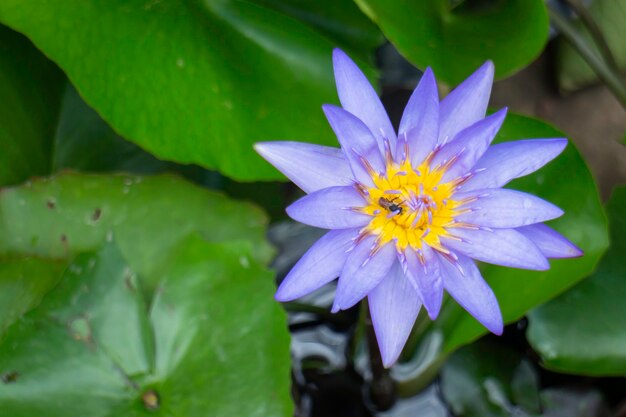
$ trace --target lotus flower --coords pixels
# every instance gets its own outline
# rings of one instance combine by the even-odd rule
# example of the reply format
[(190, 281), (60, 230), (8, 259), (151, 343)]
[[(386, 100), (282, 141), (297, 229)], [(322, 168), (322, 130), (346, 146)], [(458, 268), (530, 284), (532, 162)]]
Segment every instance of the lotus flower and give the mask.
[(581, 256), (582, 252), (564, 237), (542, 223), (563, 215), (562, 210), (552, 204), (530, 194), (503, 188), (510, 180), (533, 172), (560, 154), (567, 144), (564, 138), (526, 140), (490, 145), (506, 117), (506, 108), (485, 117), (495, 67), (488, 61), (440, 102), (433, 72), (428, 67), (409, 100), (396, 133), (374, 89), (353, 61), (341, 50), (333, 52), (334, 73), (341, 106), (324, 105), (323, 110), (339, 141), (340, 149), (297, 142), (265, 142), (255, 144), (256, 151), (308, 194), (287, 208), (288, 215), (299, 222), (329, 230), (296, 264), (278, 288), (276, 299), (284, 302), (302, 297), (339, 277), (332, 312), (348, 309), (366, 297), (384, 365), (388, 368), (398, 359), (422, 305), (432, 320), (436, 318), (441, 308), (444, 289), (466, 310), (491, 332), (502, 334), (503, 320), (496, 297), (481, 275), (474, 260), (516, 268), (543, 270), (550, 268), (547, 259)]

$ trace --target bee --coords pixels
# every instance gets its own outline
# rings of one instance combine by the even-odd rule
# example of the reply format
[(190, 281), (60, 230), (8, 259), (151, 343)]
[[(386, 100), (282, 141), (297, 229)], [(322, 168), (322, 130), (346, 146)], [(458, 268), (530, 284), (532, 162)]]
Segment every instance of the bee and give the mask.
[(403, 208), (400, 204), (403, 202), (396, 203), (395, 201), (398, 197), (392, 198), (394, 199), (388, 199), (383, 197), (379, 197), (378, 204), (389, 211), (392, 215), (402, 214)]

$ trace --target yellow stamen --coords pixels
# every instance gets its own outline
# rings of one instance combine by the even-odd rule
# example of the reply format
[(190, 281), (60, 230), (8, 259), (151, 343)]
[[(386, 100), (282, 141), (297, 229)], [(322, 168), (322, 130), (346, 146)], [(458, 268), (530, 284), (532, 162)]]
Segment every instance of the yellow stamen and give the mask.
[(369, 204), (362, 211), (374, 217), (364, 229), (365, 233), (377, 235), (380, 246), (394, 240), (398, 250), (402, 251), (409, 247), (418, 250), (425, 244), (443, 253), (449, 253), (441, 244), (440, 237), (452, 237), (445, 228), (455, 224), (454, 218), (467, 210), (459, 207), (466, 202), (453, 200), (452, 195), (459, 184), (458, 180), (441, 183), (442, 178), (451, 164), (445, 164), (432, 170), (429, 165), (431, 158), (427, 158), (424, 163), (415, 168), (411, 166), (410, 159), (400, 163), (387, 163), (386, 173), (372, 175), (374, 186), (367, 189), (366, 198)]

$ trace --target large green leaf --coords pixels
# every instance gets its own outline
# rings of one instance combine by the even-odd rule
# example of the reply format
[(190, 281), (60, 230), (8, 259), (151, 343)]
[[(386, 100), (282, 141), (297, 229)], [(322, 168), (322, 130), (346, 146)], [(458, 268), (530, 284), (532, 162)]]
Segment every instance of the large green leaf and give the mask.
[(253, 244), (255, 259), (268, 261), (272, 251), (264, 237), (266, 218), (262, 212), (250, 204), (233, 201), (220, 194), (203, 189), (174, 176), (139, 177), (124, 175), (86, 175), (67, 173), (48, 179), (38, 180), (23, 186), (4, 190), (0, 195), (0, 255), (34, 255), (50, 258), (57, 258), (96, 248), (104, 241), (115, 235), (122, 252), (133, 269), (149, 280), (161, 269), (169, 251), (191, 232), (198, 232), (208, 241), (222, 241), (236, 239), (248, 240)]
[(494, 60), (497, 78), (507, 76), (528, 64), (541, 52), (547, 40), (548, 32), (548, 17), (543, 0), (517, 0), (465, 1), (455, 8), (451, 0), (422, 0), (418, 1), (396, 0), (355, 0), (366, 14), (379, 25), (386, 36), (407, 59), (421, 69), (431, 66), (439, 79), (451, 84), (457, 84), (488, 59)]
[(541, 355), (546, 367), (563, 372), (591, 375), (626, 375), (626, 320), (626, 306), (624, 302), (626, 298), (626, 216), (626, 187), (616, 189), (607, 206), (611, 232), (611, 246), (603, 258), (594, 274), (559, 297), (533, 311), (529, 316), (528, 338), (531, 344)]
[(64, 83), (63, 73), (52, 63), (48, 60), (23, 36), (5, 27), (0, 25), (0, 181), (0, 185), (10, 185), (22, 182), (31, 176), (48, 174), (50, 167), (50, 155), (52, 148), (52, 140), (58, 117), (61, 94)]
[[(527, 412), (538, 413), (541, 408), (538, 375), (532, 364), (517, 353), (505, 347), (489, 343), (484, 340), (463, 348), (455, 353), (446, 363), (441, 372), (441, 385), (442, 395), (449, 404), (457, 417), (507, 417), (513, 415), (528, 416)], [(513, 413), (514, 409), (519, 414)]]
[(67, 262), (34, 258), (21, 258), (19, 259), (10, 259), (0, 262), (0, 338), (5, 329), (23, 314), (39, 304), (41, 298), (53, 288), (60, 278)]
[[(626, 25), (626, 0), (594, 0), (588, 10), (599, 27), (621, 70), (626, 71), (626, 40), (623, 29)], [(597, 81), (598, 78), (596, 74), (581, 57), (579, 53), (564, 39), (560, 39), (557, 48), (557, 70), (559, 85), (561, 89), (569, 91), (574, 90)], [(599, 50), (581, 22), (576, 22), (576, 26), (579, 32), (596, 52), (601, 57)]]
[(120, 171), (138, 173), (153, 173), (163, 171), (173, 165), (159, 160), (131, 142), (125, 140), (114, 132), (112, 128), (103, 121), (97, 113), (84, 102), (72, 85), (68, 83), (64, 91), (58, 125), (54, 137), (54, 148), (50, 156), (52, 160), (51, 167), (52, 173), (64, 169), (74, 169), (91, 172)]
[[(585, 256), (575, 259), (550, 260), (551, 268), (547, 271), (529, 271), (482, 264), (482, 273), (496, 295), (506, 323), (514, 322), (533, 308), (555, 297), (592, 272), (596, 264), (608, 246), (607, 226), (597, 188), (588, 169), (576, 148), (570, 143), (563, 154), (536, 173), (511, 182), (508, 188), (522, 190), (539, 196), (560, 206), (565, 212), (564, 216), (548, 224), (553, 227), (574, 242), (585, 252)], [(434, 375), (434, 371), (451, 352), (483, 335), (488, 331), (451, 299), (447, 299), (437, 320), (430, 325), (413, 361), (406, 365), (406, 369), (400, 371), (400, 379), (416, 381), (422, 384)], [(562, 133), (540, 121), (509, 113), (496, 141), (508, 141), (526, 138), (564, 137)], [(406, 389), (411, 391), (417, 388), (412, 381)], [(423, 380), (417, 376), (423, 374)]]
[(272, 274), (260, 266), (250, 255), (248, 242), (224, 244), (207, 243), (200, 236), (192, 236), (182, 242), (160, 274), (158, 289), (148, 310), (139, 287), (142, 282), (128, 265), (114, 243), (107, 243), (99, 252), (80, 255), (67, 271), (61, 282), (44, 300), (40, 306), (9, 328), (0, 347), (0, 373), (5, 381), (0, 390), (0, 410), (14, 417), (50, 416), (69, 417), (131, 416), (150, 415), (174, 417), (215, 416), (253, 416), (266, 417), (291, 416), (289, 342), (284, 312), (272, 299), (273, 285)]
[(308, 0), (256, 0), (259, 4), (287, 14), (308, 24), (329, 38), (334, 39), (341, 44), (356, 52), (360, 52), (363, 59), (367, 59), (367, 53), (382, 43), (383, 37), (378, 29), (358, 8), (352, 0), (334, 0), (330, 1)]
[[(0, 21), (25, 34), (64, 70), (83, 97), (118, 133), (163, 159), (215, 168), (232, 177), (246, 180), (279, 178), (279, 173), (253, 152), (252, 143), (264, 140), (296, 139), (329, 144), (336, 142), (319, 108), (322, 103), (336, 101), (331, 64), (331, 49), (343, 41), (328, 37), (333, 31), (320, 29), (314, 24), (296, 19), (298, 8), (294, 3), (289, 13), (265, 5), (270, 1), (216, 0), (205, 1), (77, 0), (59, 2), (47, 0), (3, 0), (0, 4)], [(371, 41), (369, 36), (361, 49), (348, 48), (362, 63), (367, 60)], [(344, 5), (347, 22), (359, 20), (352, 15), (359, 12), (355, 6)], [(334, 24), (339, 27), (345, 24), (342, 11)], [(315, 8), (310, 5), (303, 10), (315, 16)]]
[(463, 348), (454, 354), (442, 369), (441, 378), (442, 393), (456, 417), (596, 417), (605, 416), (607, 406), (601, 395), (597, 390), (581, 388), (567, 388), (551, 387), (540, 391), (538, 376), (532, 364), (518, 353), (506, 347), (488, 343), (483, 341)]

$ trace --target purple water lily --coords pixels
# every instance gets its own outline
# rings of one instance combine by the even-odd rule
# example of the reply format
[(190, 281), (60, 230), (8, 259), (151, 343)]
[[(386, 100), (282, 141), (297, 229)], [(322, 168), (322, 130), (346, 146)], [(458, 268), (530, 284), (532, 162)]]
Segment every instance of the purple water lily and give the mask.
[(501, 188), (511, 180), (535, 171), (561, 153), (567, 142), (564, 138), (518, 141), (490, 146), (506, 115), (506, 108), (485, 118), (494, 70), (492, 62), (486, 63), (440, 102), (433, 72), (427, 68), (405, 108), (397, 135), (375, 91), (357, 66), (339, 49), (333, 55), (336, 84), (342, 107), (324, 104), (323, 109), (340, 143), (341, 149), (296, 142), (269, 142), (255, 144), (258, 152), (308, 194), (287, 208), (287, 213), (298, 222), (331, 230), (311, 247), (282, 282), (276, 294), (278, 301), (290, 301), (305, 295), (339, 277), (332, 312), (348, 309), (367, 296), (372, 319), (385, 367), (389, 367), (397, 360), (423, 304), (431, 319), (435, 319), (440, 311), (444, 289), (466, 310), (494, 334), (502, 334), (503, 321), (496, 297), (481, 275), (473, 259), (498, 265), (535, 270), (549, 269), (547, 258), (578, 257), (583, 253), (568, 240), (542, 223), (564, 214), (559, 208), (533, 195)]

